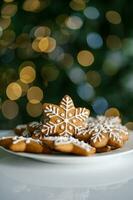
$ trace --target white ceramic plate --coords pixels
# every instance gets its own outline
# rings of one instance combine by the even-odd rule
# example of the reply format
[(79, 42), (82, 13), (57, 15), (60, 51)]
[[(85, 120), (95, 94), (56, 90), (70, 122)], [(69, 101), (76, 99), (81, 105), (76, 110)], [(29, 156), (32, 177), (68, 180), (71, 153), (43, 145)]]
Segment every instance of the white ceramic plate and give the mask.
[[(126, 143), (122, 148), (108, 152), (104, 153), (94, 154), (93, 156), (87, 157), (71, 155), (58, 154), (48, 155), (42, 154), (24, 153), (19, 153), (13, 152), (9, 150), (5, 149), (1, 147), (2, 149), (11, 154), (19, 156), (33, 159), (45, 162), (52, 163), (72, 164), (94, 164), (94, 163), (99, 165), (106, 161), (107, 162), (113, 161), (113, 162), (117, 161), (118, 163), (118, 159), (122, 159), (127, 156), (133, 156), (133, 135), (131, 131), (130, 134), (129, 139)], [(11, 135), (12, 132), (8, 132), (3, 132), (6, 133), (2, 135)]]

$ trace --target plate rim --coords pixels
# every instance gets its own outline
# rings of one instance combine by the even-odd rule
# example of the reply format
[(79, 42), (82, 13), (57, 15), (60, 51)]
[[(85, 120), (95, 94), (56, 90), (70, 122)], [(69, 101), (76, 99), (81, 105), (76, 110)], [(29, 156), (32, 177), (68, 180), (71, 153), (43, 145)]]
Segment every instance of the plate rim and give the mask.
[[(71, 155), (65, 154), (67, 155), (59, 154), (39, 154), (23, 152), (14, 152), (10, 150), (0, 146), (0, 150), (1, 149), (6, 152), (10, 154), (15, 155), (20, 157), (29, 158), (36, 160), (39, 160), (45, 162), (49, 162), (51, 163), (53, 159), (53, 162), (57, 161), (57, 163), (63, 162), (64, 159), (64, 163), (69, 162), (74, 162), (82, 159), (82, 161), (93, 161), (101, 159), (106, 159), (114, 157), (120, 157), (120, 156), (129, 154), (133, 153), (133, 145), (132, 148), (123, 150), (125, 149), (123, 148), (129, 145), (128, 144), (131, 142), (131, 137), (133, 141), (133, 135), (132, 133), (132, 138), (130, 133), (129, 131), (129, 139), (123, 147), (115, 150), (109, 151), (111, 152), (97, 153), (96, 154), (89, 156), (85, 156)], [(8, 137), (11, 130), (7, 130), (8, 132), (9, 133), (4, 136), (6, 137), (7, 135)], [(13, 130), (12, 133), (13, 135)], [(4, 132), (6, 132), (5, 130)], [(122, 150), (124, 151), (121, 151)]]

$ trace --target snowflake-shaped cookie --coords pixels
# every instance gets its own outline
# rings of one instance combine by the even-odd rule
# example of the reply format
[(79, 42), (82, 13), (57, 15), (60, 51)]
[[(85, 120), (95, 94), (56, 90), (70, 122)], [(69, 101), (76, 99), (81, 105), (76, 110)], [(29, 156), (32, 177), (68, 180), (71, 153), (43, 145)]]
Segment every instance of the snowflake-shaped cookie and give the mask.
[(120, 118), (116, 117), (108, 117), (102, 116), (98, 116), (95, 118), (89, 118), (88, 121), (88, 127), (85, 129), (80, 130), (76, 135), (76, 138), (81, 139), (79, 140), (89, 141), (91, 145), (97, 148), (99, 147), (103, 147), (108, 144), (116, 147), (120, 147), (122, 146), (124, 141), (128, 140), (128, 131), (126, 127), (121, 124), (121, 122)]
[(90, 113), (90, 112), (88, 109), (84, 108), (75, 108), (74, 104), (71, 98), (67, 95), (61, 100), (61, 101), (59, 106), (52, 104), (44, 104), (43, 109), (44, 107), (44, 112), (46, 116), (47, 118), (48, 116), (48, 122), (47, 122), (43, 125), (42, 132), (43, 133), (49, 135), (72, 135), (79, 131), (79, 129), (80, 129), (87, 126), (87, 120)]

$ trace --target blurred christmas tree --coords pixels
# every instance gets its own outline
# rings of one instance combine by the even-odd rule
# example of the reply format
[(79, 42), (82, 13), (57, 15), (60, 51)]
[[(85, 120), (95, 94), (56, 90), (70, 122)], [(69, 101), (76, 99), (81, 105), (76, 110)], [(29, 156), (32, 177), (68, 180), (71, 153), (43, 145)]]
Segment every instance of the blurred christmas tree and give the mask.
[(63, 95), (68, 94), (74, 99), (76, 105), (86, 106), (91, 109), (91, 114), (102, 114), (111, 107), (115, 107), (115, 109), (111, 109), (106, 112), (115, 112), (124, 116), (125, 122), (132, 121), (133, 116), (132, 112), (133, 108), (133, 68), (132, 64), (133, 50), (133, 42), (132, 19), (133, 15), (132, 11), (133, 5), (133, 1), (121, 0), (100, 0), (68, 0), (64, 1), (58, 0), (53, 1), (51, 0), (1, 0), (0, 33), (0, 101), (1, 105), (0, 120), (0, 128), (12, 128), (15, 124), (30, 121), (42, 114), (42, 102), (57, 102), (61, 99)]

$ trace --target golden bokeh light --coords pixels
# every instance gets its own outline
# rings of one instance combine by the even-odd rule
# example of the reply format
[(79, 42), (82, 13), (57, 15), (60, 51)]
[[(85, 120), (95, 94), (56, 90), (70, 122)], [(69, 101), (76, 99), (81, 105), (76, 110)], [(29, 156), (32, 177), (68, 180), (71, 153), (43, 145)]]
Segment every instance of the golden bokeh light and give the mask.
[(36, 66), (33, 62), (28, 60), (29, 61), (26, 61), (22, 62), (20, 66), (19, 67), (19, 73), (24, 67), (29, 66), (35, 69), (36, 67)]
[(111, 50), (119, 49), (123, 46), (122, 45), (121, 41), (119, 37), (115, 35), (109, 35), (106, 40), (106, 44), (108, 48), (113, 49)]
[(115, 24), (120, 24), (121, 22), (121, 18), (120, 14), (116, 11), (112, 10), (108, 11), (106, 13), (106, 18), (110, 23)]
[(41, 37), (37, 38), (32, 42), (32, 46), (33, 50), (39, 52), (50, 53), (55, 50), (56, 46), (56, 40), (53, 38), (48, 36), (46, 37)]
[(15, 4), (5, 4), (1, 11), (1, 16), (4, 18), (8, 18), (12, 17), (16, 14), (17, 10), (17, 5)]
[(56, 47), (56, 40), (55, 39), (51, 37), (47, 37), (48, 41), (48, 48), (44, 51), (47, 53), (51, 53), (53, 50), (54, 52), (54, 50)]
[(40, 103), (36, 104), (32, 104), (29, 102), (28, 101), (26, 108), (28, 114), (32, 117), (39, 117), (42, 113), (42, 104)]
[(15, 118), (18, 114), (19, 113), (19, 109), (18, 105), (15, 101), (8, 100), (4, 101), (4, 103), (2, 105), (2, 114), (3, 114), (5, 118), (10, 119), (10, 120)]
[(129, 122), (124, 125), (130, 130), (133, 130), (133, 122)]
[(91, 52), (86, 50), (84, 50), (80, 51), (77, 55), (77, 59), (80, 65), (84, 66), (85, 67), (92, 65), (94, 61), (94, 57), (92, 53)]
[(43, 91), (41, 90), (42, 89), (36, 86), (32, 86), (34, 87), (29, 88), (27, 92), (27, 97), (30, 103), (35, 104), (39, 103), (43, 98)]
[(1, 17), (0, 20), (0, 27), (4, 30), (9, 27), (10, 23), (11, 23), (11, 19), (9, 18), (6, 19)]
[(80, 29), (83, 23), (82, 19), (80, 17), (76, 16), (69, 16), (65, 21), (66, 26), (70, 29), (77, 30), (75, 29)]
[(105, 116), (110, 117), (112, 116), (117, 117), (115, 116), (120, 116), (120, 113), (118, 109), (113, 107), (108, 109), (107, 109), (105, 113)]
[(48, 49), (49, 45), (49, 41), (48, 37), (43, 37), (45, 38), (41, 38), (38, 44), (39, 49), (43, 52), (44, 52)]
[(86, 5), (85, 0), (72, 0), (69, 5), (70, 5), (70, 6), (73, 10), (78, 11), (84, 10)]
[(98, 87), (100, 85), (101, 81), (101, 77), (99, 73), (95, 71), (89, 71), (86, 73), (87, 81), (94, 87)]
[(17, 80), (17, 82), (20, 86), (22, 90), (22, 96), (26, 95), (29, 88), (29, 85), (25, 83), (20, 80)]
[(33, 50), (37, 52), (41, 52), (40, 48), (39, 47), (39, 43), (41, 38), (39, 38), (41, 37), (37, 38), (32, 42), (32, 46)]
[(7, 86), (6, 93), (7, 97), (11, 100), (16, 100), (20, 98), (22, 94), (22, 90), (20, 86), (17, 82), (13, 82), (11, 83)]
[(39, 0), (33, 0), (35, 1), (31, 0), (25, 0), (23, 4), (23, 9), (26, 11), (30, 12), (34, 12), (38, 11), (39, 7), (40, 9), (41, 4)]
[(34, 68), (30, 66), (26, 66), (23, 68), (22, 69), (20, 72), (20, 80), (24, 83), (28, 84), (33, 82), (35, 80), (36, 76), (36, 72)]
[(34, 36), (37, 37), (43, 37), (50, 36), (51, 32), (50, 28), (46, 26), (40, 26), (36, 28), (34, 32)]

